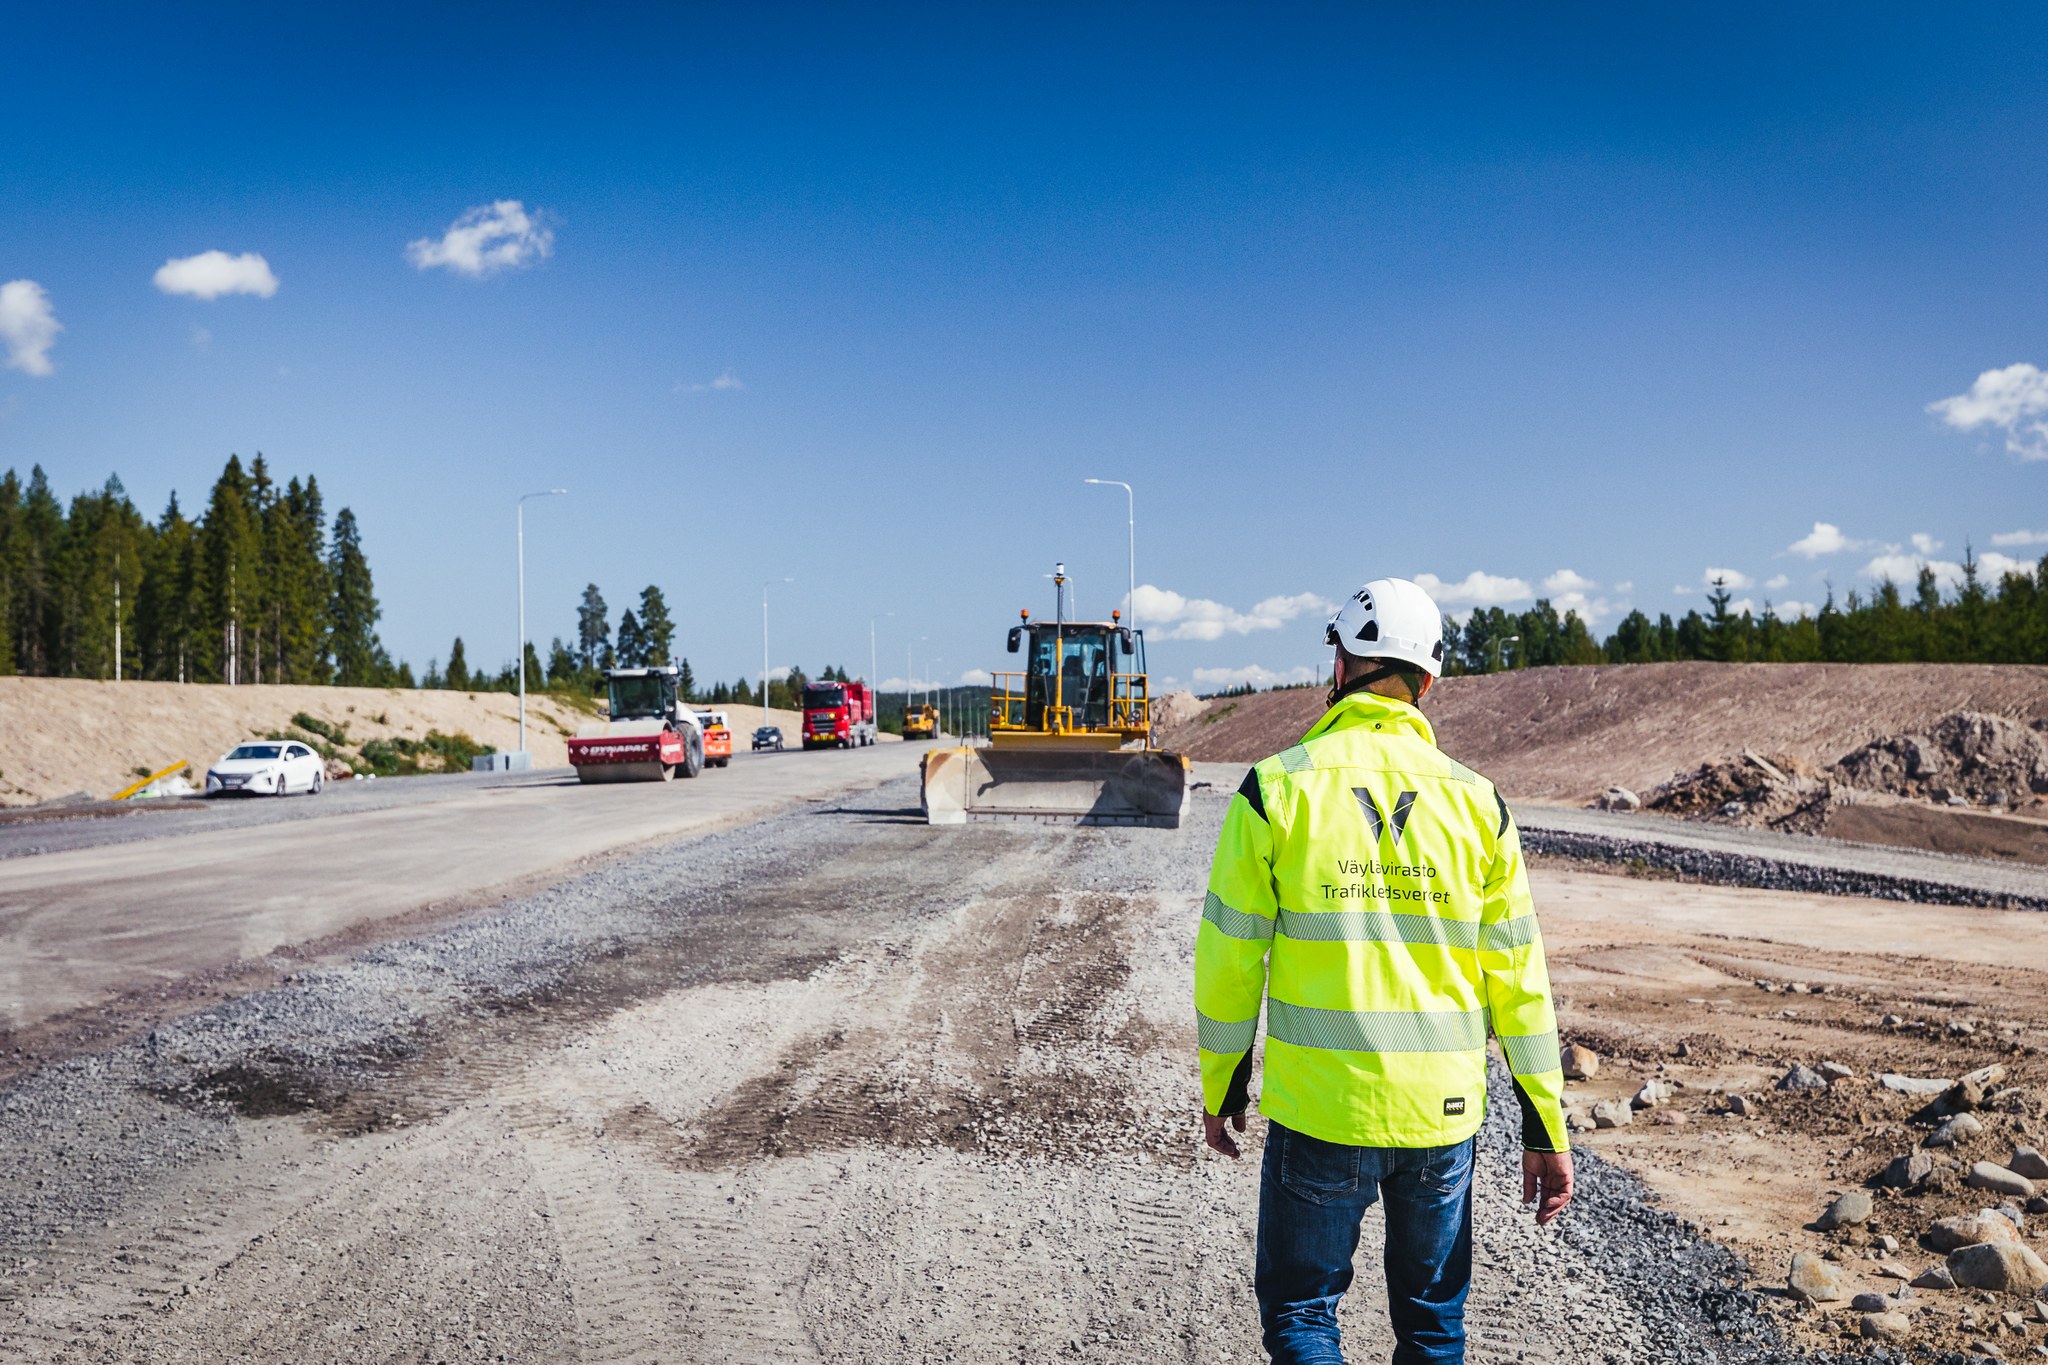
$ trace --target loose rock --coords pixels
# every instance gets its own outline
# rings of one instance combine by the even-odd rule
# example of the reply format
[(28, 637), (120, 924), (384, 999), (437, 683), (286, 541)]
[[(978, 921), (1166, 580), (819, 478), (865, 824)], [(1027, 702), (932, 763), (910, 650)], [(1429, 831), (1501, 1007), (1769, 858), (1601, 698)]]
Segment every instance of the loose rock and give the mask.
[(1561, 1055), (1561, 1065), (1567, 1080), (1590, 1080), (1597, 1076), (1600, 1064), (1600, 1056), (1591, 1049), (1579, 1044), (1571, 1044), (1564, 1048)]
[(1950, 1254), (1947, 1267), (1958, 1286), (2012, 1293), (2033, 1294), (2048, 1284), (2048, 1264), (2022, 1243), (1998, 1241), (1962, 1247)]
[(1869, 1192), (1864, 1190), (1851, 1190), (1841, 1195), (1819, 1216), (1814, 1225), (1820, 1231), (1831, 1231), (1841, 1227), (1859, 1224), (1869, 1219), (1874, 1211), (1874, 1202)]
[(1808, 1252), (1800, 1252), (1793, 1255), (1787, 1281), (1788, 1289), (1796, 1296), (1811, 1302), (1820, 1303), (1838, 1301), (1845, 1296), (1841, 1273), (1836, 1267), (1820, 1257)]
[(1631, 812), (1640, 811), (1643, 802), (1636, 793), (1624, 787), (1614, 786), (1607, 789), (1594, 803), (1597, 809), (1612, 811)]
[(1628, 1126), (1633, 1120), (1633, 1109), (1627, 1101), (1611, 1100), (1596, 1104), (1593, 1111), (1593, 1118), (1597, 1129), (1608, 1129)]
[(1979, 1135), (1984, 1131), (1982, 1122), (1969, 1113), (1959, 1113), (1945, 1121), (1922, 1142), (1925, 1147), (1941, 1147), (1954, 1146), (1962, 1139)]
[(1979, 1161), (1972, 1165), (1965, 1182), (1972, 1187), (2023, 1198), (2033, 1198), (2036, 1192), (2033, 1181), (1997, 1164), (1987, 1161)]
[(1641, 1087), (1631, 1101), (1633, 1107), (1639, 1109), (1651, 1109), (1671, 1098), (1674, 1092), (1671, 1086), (1666, 1082), (1652, 1078)]
[(1816, 1071), (1802, 1064), (1795, 1064), (1777, 1083), (1777, 1089), (1796, 1092), (1810, 1092), (1824, 1090), (1829, 1086), (1827, 1080)]
[(2013, 1156), (2006, 1164), (2007, 1169), (2022, 1177), (2032, 1180), (2048, 1180), (2048, 1157), (2044, 1157), (2035, 1147), (2025, 1145), (2016, 1147)]
[(1682, 1126), (1690, 1122), (1684, 1110), (1668, 1108), (1658, 1108), (1653, 1112), (1650, 1122), (1658, 1126)]
[(1730, 1095), (1727, 1099), (1727, 1111), (1735, 1115), (1746, 1117), (1754, 1114), (1757, 1110), (1757, 1105), (1747, 1097), (1739, 1093)]
[[(1955, 1083), (1951, 1080), (1942, 1078), (1919, 1078), (1896, 1073), (1883, 1073), (1878, 1076), (1878, 1081), (1881, 1086), (1899, 1093), (1933, 1095), (1943, 1093)], [(1898, 1015), (1886, 1016), (1887, 1020), (1903, 1023)]]
[(1910, 1280), (1910, 1286), (1917, 1289), (1948, 1290), (1955, 1288), (1954, 1280), (1945, 1262), (1938, 1262)]
[(1934, 1160), (1927, 1152), (1916, 1152), (1895, 1157), (1879, 1177), (1879, 1183), (1887, 1187), (1901, 1189), (1913, 1189), (1923, 1184), (1934, 1169)]
[(1826, 1061), (1821, 1064), (1819, 1068), (1820, 1073), (1831, 1082), (1855, 1078), (1856, 1074), (1853, 1069), (1841, 1063), (1830, 1061)]
[(1862, 1338), (1874, 1340), (1900, 1340), (1911, 1335), (1911, 1320), (1904, 1314), (1896, 1311), (1869, 1312), (1860, 1320), (1859, 1331)]

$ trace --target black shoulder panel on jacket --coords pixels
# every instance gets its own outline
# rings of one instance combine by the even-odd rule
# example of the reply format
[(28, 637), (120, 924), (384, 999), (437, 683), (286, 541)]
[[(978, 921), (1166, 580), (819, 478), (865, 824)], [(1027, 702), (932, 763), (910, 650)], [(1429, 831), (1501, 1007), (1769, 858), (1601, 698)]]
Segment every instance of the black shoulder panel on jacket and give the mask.
[(1504, 799), (1496, 788), (1496, 799), (1499, 807), (1500, 821), (1497, 836), (1504, 836), (1510, 822), (1509, 811)]
[(1248, 770), (1245, 778), (1238, 789), (1237, 794), (1244, 797), (1255, 813), (1263, 820), (1267, 819), (1256, 768)]

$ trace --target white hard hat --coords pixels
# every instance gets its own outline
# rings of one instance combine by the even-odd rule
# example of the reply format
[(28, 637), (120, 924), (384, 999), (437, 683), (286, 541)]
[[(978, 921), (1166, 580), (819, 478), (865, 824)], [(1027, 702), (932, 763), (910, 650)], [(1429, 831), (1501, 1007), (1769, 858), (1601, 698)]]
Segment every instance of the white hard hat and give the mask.
[(1326, 641), (1354, 658), (1383, 660), (1419, 668), (1433, 678), (1441, 675), (1444, 651), (1442, 614), (1432, 598), (1417, 584), (1407, 579), (1381, 578), (1366, 583), (1344, 603), (1326, 627)]

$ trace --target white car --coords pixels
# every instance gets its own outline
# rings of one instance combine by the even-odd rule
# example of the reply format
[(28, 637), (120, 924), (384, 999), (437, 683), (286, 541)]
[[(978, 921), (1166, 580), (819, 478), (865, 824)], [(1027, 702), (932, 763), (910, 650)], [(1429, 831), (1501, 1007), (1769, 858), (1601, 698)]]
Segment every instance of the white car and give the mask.
[(318, 793), (324, 785), (325, 762), (319, 754), (301, 742), (284, 740), (241, 743), (207, 770), (204, 789), (208, 796), (237, 792), (281, 796), (294, 792)]

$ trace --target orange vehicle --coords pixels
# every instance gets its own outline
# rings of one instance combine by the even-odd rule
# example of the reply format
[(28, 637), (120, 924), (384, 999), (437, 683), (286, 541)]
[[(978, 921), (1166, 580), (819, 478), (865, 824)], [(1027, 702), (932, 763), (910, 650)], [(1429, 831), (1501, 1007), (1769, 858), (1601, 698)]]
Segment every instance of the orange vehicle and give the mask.
[(732, 753), (732, 736), (726, 712), (720, 710), (697, 709), (697, 713), (703, 730), (705, 765), (723, 768), (729, 766)]

